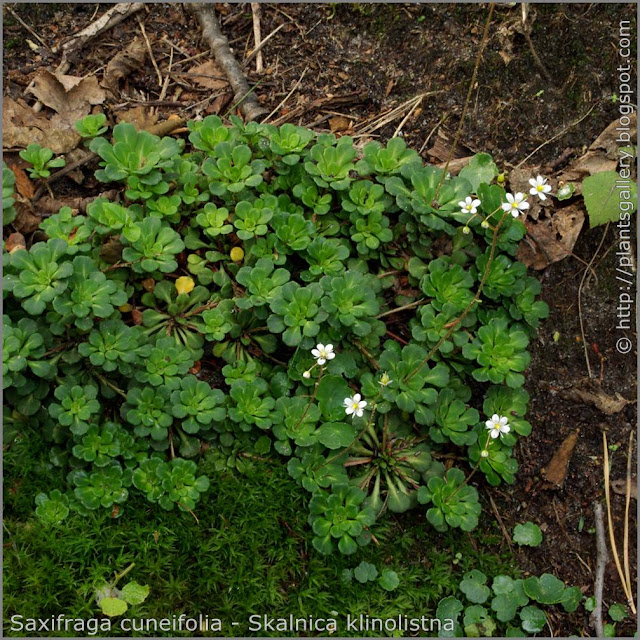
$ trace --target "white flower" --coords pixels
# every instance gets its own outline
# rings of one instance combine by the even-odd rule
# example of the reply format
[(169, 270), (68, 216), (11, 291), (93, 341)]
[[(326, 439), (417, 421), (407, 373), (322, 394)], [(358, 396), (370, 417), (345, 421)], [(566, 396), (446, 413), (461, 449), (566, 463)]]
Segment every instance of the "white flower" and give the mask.
[(389, 385), (393, 382), (390, 378), (387, 372), (384, 372), (381, 376), (379, 383), (381, 386), (385, 387)]
[(327, 360), (331, 360), (336, 357), (333, 351), (333, 345), (331, 344), (324, 345), (320, 343), (318, 343), (315, 349), (310, 350), (312, 354), (317, 360), (317, 364), (321, 365), (325, 364)]
[(547, 180), (539, 175), (534, 179), (530, 179), (529, 183), (532, 187), (529, 192), (531, 196), (538, 196), (542, 201), (546, 200), (546, 194), (551, 191), (551, 185), (546, 184)]
[(302, 374), (303, 376), (303, 378), (308, 379), (311, 377), (311, 374), (309, 370), (307, 370)]
[(479, 199), (473, 199), (469, 196), (463, 201), (458, 202), (458, 206), (461, 206), (461, 213), (466, 213), (475, 214), (477, 211), (477, 207), (480, 206), (481, 202)]
[(352, 397), (346, 398), (344, 401), (345, 413), (348, 415), (352, 415), (352, 417), (362, 417), (365, 408), (367, 404), (367, 402), (361, 399), (361, 394), (356, 394)]
[(524, 194), (519, 192), (514, 195), (512, 194), (506, 194), (507, 202), (502, 204), (502, 209), (506, 212), (510, 212), (513, 217), (517, 217), (523, 211), (529, 208), (529, 204), (526, 200)]
[(490, 430), (490, 434), (491, 438), (497, 438), (502, 435), (507, 433), (510, 431), (510, 427), (508, 423), (508, 418), (499, 416), (498, 414), (494, 414), (491, 419), (486, 421), (486, 429)]

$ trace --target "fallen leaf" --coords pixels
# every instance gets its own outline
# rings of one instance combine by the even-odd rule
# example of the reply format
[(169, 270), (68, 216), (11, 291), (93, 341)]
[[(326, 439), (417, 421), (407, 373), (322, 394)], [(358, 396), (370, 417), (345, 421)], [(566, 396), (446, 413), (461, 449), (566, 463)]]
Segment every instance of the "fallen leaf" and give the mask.
[[(453, 141), (447, 134), (440, 130), (438, 130), (434, 144), (427, 152), (429, 157), (433, 163), (444, 162), (448, 159)], [(458, 142), (453, 155), (453, 159), (464, 158), (473, 154), (472, 150)]]
[(524, 223), (527, 230), (527, 236), (521, 241), (516, 254), (517, 259), (529, 267), (539, 270), (570, 255), (576, 242), (585, 220), (584, 212), (576, 205), (571, 205), (562, 209), (555, 211), (551, 217), (540, 218), (536, 221), (529, 218), (525, 219)]
[(144, 289), (148, 292), (153, 292), (155, 287), (155, 280), (152, 278), (147, 278), (143, 280), (142, 279), (141, 283)]
[(122, 51), (115, 55), (108, 63), (104, 76), (103, 85), (114, 93), (117, 93), (119, 89), (119, 82), (135, 70), (139, 70), (146, 59), (147, 51), (145, 43), (136, 36), (133, 41)]
[(543, 477), (549, 482), (558, 486), (562, 485), (566, 477), (569, 463), (578, 440), (580, 430), (573, 431), (561, 444), (546, 467), (541, 470)]
[(158, 115), (150, 112), (152, 111), (143, 105), (139, 105), (130, 109), (115, 112), (117, 122), (125, 122), (134, 124), (138, 130), (145, 130), (157, 123), (158, 119)]
[(17, 156), (12, 155), (8, 155), (4, 157), (4, 159), (7, 165), (12, 171), (15, 177), (15, 189), (18, 194), (24, 198), (29, 199), (33, 198), (35, 193), (35, 189), (32, 182), (25, 172), (24, 167), (29, 165)]
[(34, 85), (30, 90), (41, 102), (55, 111), (67, 122), (71, 125), (89, 113), (92, 105), (102, 104), (106, 97), (105, 93), (98, 83), (98, 79), (94, 76), (78, 77), (52, 73), (43, 69), (34, 79)]
[[(472, 156), (468, 156), (468, 157), (452, 159), (449, 163), (446, 171), (452, 175), (456, 175), (465, 167), (470, 163)], [(442, 169), (446, 166), (446, 162), (442, 162), (435, 165), (437, 167)]]
[(67, 153), (76, 147), (81, 139), (80, 134), (71, 128), (68, 122), (61, 116), (57, 114), (50, 119), (15, 101), (8, 97), (3, 97), (2, 128), (3, 132), (2, 141), (3, 148), (8, 149), (26, 148), (29, 144), (36, 143), (49, 148), (57, 154)]
[(110, 237), (100, 248), (99, 254), (102, 259), (109, 264), (114, 264), (122, 259), (122, 252), (124, 248), (122, 244), (118, 238)]
[(139, 309), (136, 308), (132, 309), (131, 314), (134, 325), (141, 325), (143, 321), (143, 315), (142, 313)]
[(348, 118), (341, 116), (335, 116), (330, 118), (329, 117), (330, 132), (334, 133), (347, 131), (351, 126), (351, 122)]
[(24, 236), (20, 232), (15, 232), (8, 236), (5, 242), (5, 248), (10, 254), (21, 249), (26, 249), (26, 244)]
[(228, 92), (221, 95), (214, 99), (214, 101), (208, 106), (206, 110), (207, 114), (212, 114), (217, 115), (224, 111), (230, 104), (232, 102), (234, 95), (232, 91), (228, 91)]
[[(610, 482), (611, 487), (616, 494), (626, 496), (626, 479), (619, 479)], [(637, 501), (637, 493), (638, 489), (637, 484), (637, 480), (632, 478), (630, 489), (630, 495), (633, 499)]]
[(635, 401), (625, 399), (620, 393), (616, 392), (615, 397), (608, 394), (601, 388), (600, 383), (596, 380), (588, 378), (582, 380), (575, 385), (571, 389), (561, 392), (561, 397), (579, 403), (591, 404), (607, 415), (613, 415), (618, 413), (624, 409), (628, 404), (632, 404)]
[(24, 234), (28, 234), (33, 232), (38, 229), (42, 220), (40, 216), (36, 215), (33, 210), (33, 206), (30, 201), (16, 201), (15, 206), (18, 214), (12, 224), (16, 230)]
[(503, 61), (505, 65), (509, 64), (513, 58), (513, 56), (505, 50), (502, 50), (498, 52)]
[(188, 70), (185, 74), (194, 82), (202, 87), (214, 90), (218, 90), (228, 87), (228, 82), (224, 73), (220, 68), (212, 59), (208, 61), (193, 67)]
[[(618, 149), (620, 145), (618, 138), (621, 125), (620, 120), (616, 120), (607, 127), (590, 146), (584, 154), (570, 163), (567, 167), (558, 177), (558, 181), (562, 183), (571, 182), (577, 182), (576, 195), (582, 193), (581, 182), (585, 177), (606, 171), (615, 171), (618, 163)], [(630, 138), (634, 138), (637, 125), (637, 114), (633, 113), (630, 117), (629, 129), (633, 132)]]

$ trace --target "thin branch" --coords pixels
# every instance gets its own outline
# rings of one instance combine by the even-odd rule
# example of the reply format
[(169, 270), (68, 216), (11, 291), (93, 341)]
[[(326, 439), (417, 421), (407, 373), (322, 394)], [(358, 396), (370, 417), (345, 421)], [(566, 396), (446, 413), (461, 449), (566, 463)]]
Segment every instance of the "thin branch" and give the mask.
[(258, 48), (262, 41), (260, 20), (261, 16), (261, 10), (260, 3), (252, 1), (251, 6), (253, 17), (253, 30), (255, 43), (256, 59), (256, 73), (262, 73), (263, 69), (263, 63), (262, 50)]
[(629, 436), (629, 444), (627, 462), (625, 501), (625, 515), (623, 541), (623, 560), (625, 577), (630, 596), (633, 596), (633, 591), (630, 573), (629, 558), (629, 516), (631, 492), (631, 465), (633, 453), (633, 448), (634, 432), (632, 429)]
[(247, 57), (243, 63), (244, 68), (261, 52), (264, 47), (277, 32), (289, 23), (283, 23), (277, 27), (259, 43)]
[(259, 103), (248, 83), (243, 73), (242, 68), (231, 52), (228, 39), (222, 32), (217, 18), (211, 5), (203, 3), (195, 3), (185, 5), (190, 11), (194, 13), (202, 29), (203, 36), (212, 50), (218, 64), (224, 71), (234, 92), (236, 100), (241, 100), (239, 107), (245, 118), (250, 121), (259, 119), (266, 111)]
[(597, 104), (596, 103), (582, 116), (577, 120), (571, 123), (557, 134), (551, 138), (542, 143), (514, 167), (514, 170), (517, 169), (527, 162), (531, 157), (548, 144), (563, 136), (566, 133), (572, 128), (584, 120), (593, 110)]
[(160, 71), (154, 55), (152, 49), (148, 36), (147, 36), (143, 21), (142, 21), (138, 15), (138, 22), (151, 60), (155, 70), (158, 77), (159, 86), (162, 87), (164, 82), (162, 75)]
[(301, 83), (308, 69), (308, 66), (306, 66), (299, 79), (294, 86), (287, 95), (269, 115), (265, 118), (264, 118), (263, 122), (268, 122), (273, 115), (278, 112), (281, 107), (285, 104)]
[(596, 532), (597, 559), (596, 562), (596, 575), (594, 589), (594, 595), (596, 602), (596, 606), (590, 617), (590, 623), (596, 630), (597, 637), (604, 638), (602, 609), (603, 603), (603, 593), (605, 570), (609, 560), (609, 555), (607, 550), (602, 504), (596, 500), (593, 504)]
[(380, 314), (376, 316), (376, 319), (379, 319), (405, 310), (414, 308), (421, 305), (425, 304), (429, 301), (425, 300), (418, 300), (411, 303), (389, 310)]
[(636, 609), (622, 569), (614, 533), (613, 519), (611, 511), (610, 490), (610, 474), (609, 459), (606, 433), (603, 431), (603, 441), (605, 498), (607, 510), (607, 518), (608, 522), (609, 538), (614, 560), (628, 604), (635, 616)]

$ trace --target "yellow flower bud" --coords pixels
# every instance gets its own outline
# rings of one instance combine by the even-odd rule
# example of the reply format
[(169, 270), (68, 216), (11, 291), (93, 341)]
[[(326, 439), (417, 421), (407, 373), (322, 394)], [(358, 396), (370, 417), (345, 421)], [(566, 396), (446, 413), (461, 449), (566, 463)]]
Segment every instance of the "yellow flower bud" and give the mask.
[(233, 261), (236, 262), (240, 262), (243, 260), (244, 256), (244, 250), (240, 247), (233, 247), (230, 252), (230, 256)]
[(186, 294), (190, 293), (194, 288), (195, 284), (193, 278), (186, 276), (181, 276), (176, 280), (175, 285), (177, 291), (179, 295)]

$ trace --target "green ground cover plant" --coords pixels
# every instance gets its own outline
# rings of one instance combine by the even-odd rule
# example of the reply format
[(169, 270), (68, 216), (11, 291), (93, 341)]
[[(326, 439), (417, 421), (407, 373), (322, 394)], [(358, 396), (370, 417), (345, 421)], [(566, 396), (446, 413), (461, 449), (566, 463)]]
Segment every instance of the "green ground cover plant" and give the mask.
[[(97, 197), (80, 216), (66, 208), (42, 221), (40, 241), (4, 254), (3, 362), (5, 441), (16, 465), (27, 446), (45, 452), (36, 459), (51, 481), (34, 488), (29, 498), (35, 517), (62, 549), (82, 526), (94, 537), (103, 525), (114, 535), (130, 532), (138, 552), (119, 551), (116, 558), (78, 559), (78, 572), (90, 570), (81, 599), (64, 596), (81, 613), (87, 613), (93, 582), (133, 561), (163, 527), (173, 542), (178, 538), (165, 524), (181, 510), (180, 528), (206, 521), (223, 543), (233, 491), (244, 496), (243, 513), (264, 525), (263, 505), (287, 505), (285, 548), (269, 539), (268, 563), (291, 563), (296, 576), (282, 574), (263, 603), (286, 608), (284, 595), (306, 586), (303, 596), (322, 608), (337, 600), (314, 590), (326, 570), (342, 576), (345, 591), (352, 579), (371, 588), (367, 602), (418, 582), (413, 567), (387, 566), (391, 545), (407, 548), (417, 540), (454, 540), (477, 527), (481, 513), (479, 490), (468, 482), (476, 473), (493, 486), (515, 482), (514, 445), (533, 431), (526, 419), (528, 395), (522, 387), (529, 360), (528, 344), (549, 308), (537, 298), (541, 286), (513, 256), (526, 229), (517, 216), (529, 206), (523, 193), (511, 194), (494, 181), (499, 171), (489, 155), (480, 153), (457, 178), (427, 165), (399, 139), (356, 147), (352, 138), (315, 134), (300, 127), (222, 122), (216, 115), (189, 123), (188, 141), (157, 137), (127, 124), (116, 125), (108, 138), (104, 120), (90, 116), (76, 127), (101, 160), (96, 179), (124, 187), (116, 202)], [(568, 601), (564, 585), (548, 585), (550, 577), (530, 578), (517, 606), (495, 585), (513, 579), (478, 560), (454, 581), (447, 562), (435, 561), (432, 588), (389, 606), (395, 614), (419, 603), (441, 617), (450, 612), (458, 633), (540, 632), (545, 614), (532, 603), (554, 606)], [(153, 611), (153, 578), (161, 568), (150, 561), (135, 577), (151, 586), (151, 597), (107, 596), (108, 616), (130, 606)], [(420, 523), (405, 540), (387, 515), (411, 510)], [(245, 594), (224, 592), (221, 614), (234, 612), (256, 597), (249, 587)], [(3, 166), (3, 222), (14, 219), (11, 174)], [(46, 152), (32, 150), (26, 158), (41, 176), (56, 163)], [(12, 524), (17, 541), (40, 535), (31, 517)], [(265, 480), (254, 497), (241, 490), (243, 474), (255, 480), (257, 463)], [(182, 579), (156, 594), (160, 602), (181, 600)], [(546, 198), (550, 190), (541, 176), (531, 180), (533, 197)], [(215, 591), (226, 578), (213, 572), (200, 593)], [(517, 532), (519, 544), (535, 544), (535, 531)], [(407, 327), (403, 338), (390, 330), (398, 317)], [(36, 564), (31, 569), (55, 592), (52, 581)], [(318, 565), (309, 579), (301, 577), (306, 560)], [(456, 599), (460, 590), (471, 604)]]
[[(195, 512), (211, 481), (198, 467), (209, 456), (222, 469), (249, 455), (277, 455), (310, 497), (310, 523), (319, 552), (351, 554), (370, 542), (385, 514), (425, 505), (428, 522), (438, 531), (475, 528), (480, 511), (477, 491), (467, 480), (478, 469), (491, 484), (512, 483), (518, 465), (511, 453), (518, 438), (530, 434), (523, 386), (530, 337), (549, 310), (536, 296), (540, 286), (512, 256), (525, 230), (517, 215), (528, 206), (524, 194), (510, 194), (493, 182), (498, 170), (488, 154), (478, 154), (458, 178), (426, 165), (399, 139), (356, 147), (350, 137), (318, 136), (293, 124), (276, 127), (232, 119), (230, 127), (214, 116), (189, 123), (189, 141), (155, 137), (128, 124), (117, 124), (108, 140), (103, 120), (90, 116), (77, 126), (101, 161), (95, 176), (102, 182), (123, 184), (124, 194), (117, 202), (96, 198), (81, 216), (66, 208), (41, 223), (46, 239), (5, 255), (4, 376), (6, 424), (25, 425), (51, 444), (51, 462), (65, 471), (65, 480), (39, 499), (36, 507), (50, 519), (73, 511), (84, 514), (105, 508), (120, 518), (136, 493), (164, 509)], [(395, 340), (387, 325), (397, 312), (407, 314), (410, 340)], [(57, 164), (44, 149), (30, 149), (24, 156), (38, 172)], [(453, 450), (468, 463), (445, 469), (440, 457)], [(213, 381), (203, 361), (221, 368), (224, 380)], [(549, 189), (540, 177), (530, 192), (544, 198)], [(396, 275), (408, 278), (409, 293), (396, 292)], [(2, 210), (11, 218), (10, 192)]]

